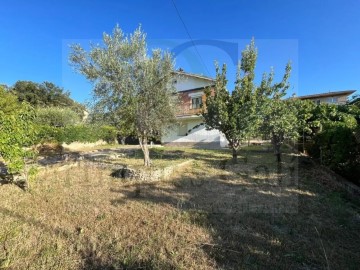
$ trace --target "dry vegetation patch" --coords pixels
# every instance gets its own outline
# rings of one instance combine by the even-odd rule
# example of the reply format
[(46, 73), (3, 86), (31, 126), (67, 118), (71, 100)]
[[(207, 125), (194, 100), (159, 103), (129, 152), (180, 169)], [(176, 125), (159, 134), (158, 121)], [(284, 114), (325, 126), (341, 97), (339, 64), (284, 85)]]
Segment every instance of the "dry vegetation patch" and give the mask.
[(29, 192), (24, 192), (14, 185), (0, 186), (0, 264), (0, 268), (17, 269), (223, 269), (262, 269), (270, 266), (277, 269), (356, 269), (360, 263), (358, 254), (360, 239), (360, 214), (358, 201), (347, 197), (340, 189), (327, 184), (326, 173), (299, 158), (288, 149), (285, 154), (283, 167), (278, 168), (271, 153), (260, 147), (251, 147), (243, 150), (243, 159), (238, 165), (229, 164), (230, 155), (229, 151), (168, 148), (152, 153), (171, 163), (179, 160), (194, 159), (193, 164), (175, 173), (170, 181), (151, 183), (129, 183), (110, 177), (111, 170), (86, 163), (61, 171), (49, 169), (41, 171), (33, 183)]

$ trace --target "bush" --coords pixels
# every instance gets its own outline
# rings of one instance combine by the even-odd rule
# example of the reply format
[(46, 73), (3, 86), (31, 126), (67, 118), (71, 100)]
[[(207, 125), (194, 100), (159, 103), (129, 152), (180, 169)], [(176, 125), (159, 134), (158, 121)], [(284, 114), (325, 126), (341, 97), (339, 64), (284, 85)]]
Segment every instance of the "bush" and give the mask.
[(116, 142), (116, 140), (118, 132), (116, 128), (111, 126), (102, 126), (101, 129), (101, 139), (105, 141), (110, 144)]
[(324, 165), (328, 166), (335, 171), (358, 184), (360, 184), (358, 177), (360, 174), (360, 146), (355, 137), (355, 129), (348, 127), (345, 123), (337, 122), (332, 122), (331, 125), (327, 125), (322, 132), (316, 135), (314, 139), (314, 143), (309, 150), (309, 154), (316, 158), (319, 158)]
[(74, 142), (95, 142), (99, 140), (103, 140), (109, 143), (114, 142), (116, 138), (117, 132), (115, 128), (110, 126), (84, 125), (78, 125), (62, 127), (57, 127), (46, 125), (42, 125), (38, 127), (39, 133), (39, 142), (56, 142), (63, 143), (63, 142), (68, 144)]
[(46, 125), (54, 127), (63, 127), (75, 125), (80, 123), (80, 118), (77, 113), (72, 110), (69, 108), (51, 107), (47, 107), (49, 108), (41, 108), (37, 109), (36, 113), (37, 115), (35, 121), (37, 124), (42, 125)]

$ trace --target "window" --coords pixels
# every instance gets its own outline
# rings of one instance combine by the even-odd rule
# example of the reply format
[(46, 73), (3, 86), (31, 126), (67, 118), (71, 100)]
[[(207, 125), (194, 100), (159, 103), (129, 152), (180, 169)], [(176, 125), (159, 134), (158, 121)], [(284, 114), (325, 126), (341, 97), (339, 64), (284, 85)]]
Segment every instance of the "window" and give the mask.
[(192, 97), (191, 104), (191, 109), (197, 109), (201, 107), (202, 102), (202, 98), (200, 97), (194, 97), (193, 99)]
[(321, 102), (319, 98), (317, 101), (316, 99), (316, 104), (319, 105), (320, 105)]
[(178, 136), (186, 136), (188, 131), (188, 127), (187, 123), (180, 123), (178, 127)]
[(332, 98), (328, 98), (330, 99), (330, 103), (334, 104), (338, 103), (338, 98), (336, 97), (330, 97)]

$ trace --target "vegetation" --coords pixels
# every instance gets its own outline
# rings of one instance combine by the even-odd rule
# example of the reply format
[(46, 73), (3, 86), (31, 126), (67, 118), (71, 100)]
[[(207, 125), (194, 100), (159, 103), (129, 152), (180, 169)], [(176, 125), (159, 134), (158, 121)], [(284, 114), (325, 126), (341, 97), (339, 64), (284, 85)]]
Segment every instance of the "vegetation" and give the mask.
[(36, 130), (33, 121), (35, 114), (33, 109), (26, 103), (19, 103), (14, 95), (5, 91), (1, 86), (0, 89), (0, 156), (4, 161), (9, 173), (19, 173), (23, 168), (25, 163), (24, 159), (29, 156), (30, 152), (23, 147), (29, 147), (35, 142), (36, 136)]
[(299, 147), (299, 151), (305, 152), (305, 146), (306, 138), (315, 134), (315, 129), (316, 131), (319, 127), (320, 123), (318, 121), (311, 121), (312, 118), (314, 120), (314, 116), (315, 108), (317, 105), (313, 102), (309, 100), (292, 99), (292, 101), (295, 107), (296, 107), (297, 119), (298, 128), (299, 140), (301, 140), (301, 147)]
[(264, 74), (260, 85), (256, 86), (254, 82), (255, 76), (255, 68), (257, 57), (257, 53), (254, 40), (250, 43), (242, 53), (242, 59), (238, 66), (237, 79), (235, 83), (235, 89), (230, 93), (226, 88), (227, 83), (226, 74), (226, 67), (224, 64), (221, 73), (216, 65), (216, 80), (215, 87), (207, 89), (206, 94), (206, 106), (203, 110), (202, 116), (206, 125), (211, 129), (218, 129), (223, 133), (228, 141), (233, 153), (233, 162), (237, 163), (237, 151), (241, 143), (250, 137), (259, 133), (260, 124), (262, 127), (262, 132), (271, 135), (275, 153), (277, 157), (278, 162), (280, 162), (280, 148), (285, 139), (296, 136), (297, 121), (295, 108), (290, 101), (286, 101), (282, 100), (289, 86), (288, 81), (290, 74), (291, 68), (290, 64), (287, 65), (285, 74), (281, 82), (273, 84), (274, 73)]
[(40, 125), (47, 125), (53, 127), (62, 127), (71, 126), (77, 124), (79, 124), (81, 121), (80, 117), (74, 111), (67, 107), (47, 107), (43, 108), (38, 108), (36, 111), (36, 117), (35, 122)]
[(343, 105), (339, 106), (330, 104), (321, 104), (314, 107), (312, 113), (313, 116), (309, 119), (309, 124), (316, 127), (315, 131), (311, 137), (313, 144), (308, 147), (309, 154), (316, 158), (318, 158), (321, 163), (328, 166), (332, 169), (358, 184), (360, 183), (358, 179), (360, 164), (360, 145), (357, 136), (359, 128), (359, 122), (360, 112), (359, 108), (354, 105)]
[(44, 107), (65, 107), (69, 108), (74, 111), (82, 118), (85, 108), (84, 106), (76, 102), (70, 98), (70, 93), (65, 91), (61, 88), (50, 82), (37, 83), (29, 81), (17, 81), (13, 87), (11, 87), (11, 92), (17, 96), (20, 102), (26, 101), (35, 108)]
[[(259, 94), (254, 84), (255, 73), (254, 73), (257, 54), (254, 41), (251, 43), (242, 54), (241, 62), (238, 67), (237, 79), (235, 83), (235, 89), (231, 94), (226, 87), (227, 83), (226, 74), (226, 65), (224, 64), (221, 72), (216, 64), (216, 80), (214, 89), (209, 88), (206, 92), (206, 104), (202, 114), (205, 123), (208, 128), (220, 130), (225, 136), (228, 141), (233, 153), (233, 162), (237, 163), (237, 152), (240, 146), (241, 141), (245, 140), (250, 134), (256, 124), (257, 116), (256, 108)], [(243, 77), (240, 76), (243, 71)]]
[[(248, 157), (248, 163), (233, 165), (227, 162), (231, 157), (231, 152), (223, 151), (176, 148), (164, 148), (163, 154), (195, 160), (192, 165), (173, 175), (172, 180), (157, 183), (129, 184), (109, 177), (109, 171), (87, 164), (62, 171), (48, 169), (41, 171), (33, 185), (31, 192), (23, 192), (15, 186), (6, 185), (0, 186), (0, 199), (2, 203), (0, 209), (0, 266), (6, 269), (204, 269), (262, 269), (270, 266), (275, 269), (357, 269), (360, 259), (358, 255), (360, 232), (359, 222), (360, 206), (358, 200), (351, 200), (344, 193), (329, 182), (330, 177), (327, 172), (311, 164), (293, 159), (290, 149), (283, 148), (284, 171), (281, 176), (277, 174), (277, 165), (267, 147), (258, 146), (243, 149)], [(299, 164), (299, 169), (294, 168), (299, 180), (291, 183), (291, 164)], [(257, 167), (264, 164), (268, 171)], [(153, 155), (154, 163), (159, 159)]]
[[(20, 80), (10, 89), (0, 88), (0, 138), (1, 178), (5, 168), (11, 176), (21, 172), (32, 153), (29, 149), (38, 143), (55, 141), (54, 147), (47, 149), (61, 152), (61, 158), (46, 157), (41, 160), (45, 166), (32, 184), (31, 192), (23, 192), (13, 185), (5, 185), (0, 180), (0, 269), (262, 269), (270, 266), (276, 269), (357, 269), (360, 262), (358, 254), (360, 233), (360, 203), (344, 191), (335, 174), (315, 164), (283, 143), (287, 140), (297, 138), (312, 157), (359, 185), (360, 165), (360, 111), (357, 97), (351, 104), (340, 106), (324, 104), (316, 105), (310, 102), (284, 98), (288, 89), (291, 66), (287, 65), (282, 81), (274, 84), (274, 73), (264, 74), (259, 86), (254, 83), (257, 54), (254, 41), (243, 51), (234, 89), (231, 93), (227, 90), (226, 66), (216, 66), (216, 83), (214, 89), (206, 89), (206, 103), (202, 113), (208, 128), (217, 129), (224, 133), (232, 150), (205, 150), (181, 148), (147, 148), (149, 140), (160, 136), (168, 126), (174, 123), (177, 98), (171, 83), (173, 60), (168, 53), (156, 49), (148, 57), (145, 36), (140, 27), (130, 36), (125, 35), (119, 27), (115, 27), (113, 35), (103, 34), (104, 46), (93, 46), (88, 53), (78, 45), (73, 45), (70, 59), (77, 70), (94, 83), (94, 101), (89, 122), (82, 119), (84, 107), (69, 98), (69, 93), (49, 82), (39, 84)], [(106, 166), (150, 166), (150, 157), (155, 168), (162, 168), (188, 160), (194, 161), (171, 176), (168, 181), (132, 183), (110, 177), (113, 172)], [(97, 164), (80, 160), (80, 153), (65, 153), (60, 143), (93, 142), (102, 139), (112, 144), (117, 136), (125, 137), (133, 134), (139, 138), (141, 150), (125, 147), (103, 151), (108, 155), (94, 154)], [(241, 143), (250, 137), (260, 135), (270, 136), (277, 160), (273, 160), (269, 145), (242, 147), (242, 151), (237, 153)], [(70, 159), (73, 154), (79, 165), (60, 171), (47, 164)], [(237, 164), (238, 154), (247, 162)]]
[(117, 135), (117, 131), (114, 127), (103, 125), (105, 126), (82, 124), (72, 125), (64, 127), (55, 127), (44, 125), (38, 126), (39, 140), (40, 143), (52, 142), (65, 143), (79, 142), (86, 143), (97, 142), (95, 141), (103, 140), (109, 143), (114, 143), (116, 139)]
[(268, 96), (264, 103), (263, 111), (263, 126), (262, 130), (267, 134), (270, 134), (274, 152), (277, 158), (277, 162), (281, 162), (281, 147), (285, 140), (290, 139), (295, 139), (300, 135), (297, 133), (298, 127), (297, 108), (292, 100), (283, 100), (284, 97), (289, 86), (288, 80), (290, 76), (291, 67), (289, 63), (286, 67), (284, 76), (281, 82), (272, 85), (274, 74), (272, 71), (269, 76), (265, 75), (263, 79), (262, 88), (266, 89), (265, 92)]
[(256, 127), (258, 120), (258, 114), (257, 109), (259, 100), (258, 97), (262, 94), (257, 91), (261, 88), (256, 88), (254, 84), (255, 72), (254, 74), (257, 55), (254, 40), (242, 53), (242, 59), (238, 66), (237, 79), (235, 83), (235, 90), (230, 94), (226, 87), (227, 83), (226, 74), (226, 65), (224, 64), (221, 72), (216, 64), (216, 81), (214, 89), (209, 88), (206, 92), (206, 106), (203, 110), (202, 116), (207, 127), (211, 129), (218, 129), (223, 133), (228, 141), (233, 153), (233, 162), (237, 163), (237, 152), (240, 146), (241, 142), (245, 140)]
[(95, 108), (111, 115), (116, 124), (134, 132), (138, 138), (144, 154), (144, 166), (150, 166), (148, 143), (151, 138), (159, 137), (167, 127), (175, 122), (176, 101), (174, 88), (171, 83), (173, 68), (173, 59), (169, 53), (154, 49), (151, 56), (147, 56), (146, 36), (140, 27), (130, 36), (125, 35), (117, 25), (111, 35), (104, 33), (103, 38), (103, 46), (93, 46), (88, 53), (79, 45), (73, 45), (70, 60), (77, 71), (95, 84), (93, 91), (95, 102)]

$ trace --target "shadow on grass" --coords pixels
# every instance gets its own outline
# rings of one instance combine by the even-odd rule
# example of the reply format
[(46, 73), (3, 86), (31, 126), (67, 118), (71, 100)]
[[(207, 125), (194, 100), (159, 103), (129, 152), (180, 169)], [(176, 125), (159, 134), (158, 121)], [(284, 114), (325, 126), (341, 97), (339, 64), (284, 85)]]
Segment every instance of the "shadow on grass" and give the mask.
[(114, 257), (106, 259), (104, 259), (104, 255), (99, 256), (95, 254), (91, 249), (82, 252), (82, 255), (84, 264), (79, 270), (127, 270), (144, 269), (148, 270), (163, 269), (177, 269), (174, 266), (167, 263), (161, 262), (157, 260), (131, 260), (131, 259), (126, 262), (118, 261)]
[[(298, 182), (297, 177), (302, 177), (314, 168), (310, 163), (303, 159), (299, 161), (290, 153), (285, 153), (283, 166), (279, 167), (270, 160), (273, 156), (270, 152), (256, 164), (256, 154), (249, 153), (247, 161), (234, 166), (214, 155), (212, 149), (203, 153), (195, 151), (191, 153), (184, 151), (183, 155), (199, 161), (203, 161), (206, 166), (219, 168), (213, 172), (194, 166), (176, 177), (170, 182), (158, 184), (154, 183), (130, 185), (110, 190), (120, 195), (118, 199), (110, 201), (114, 206), (124, 204), (129, 200), (154, 204), (166, 204), (179, 210), (183, 219), (192, 224), (196, 224), (207, 229), (212, 236), (213, 243), (201, 243), (202, 249), (207, 253), (209, 257), (215, 260), (218, 267), (222, 269), (264, 269), (271, 266), (275, 269), (313, 269), (326, 268), (329, 263), (324, 250), (321, 236), (329, 226), (334, 231), (334, 216), (338, 214), (330, 209), (331, 214), (327, 216), (323, 213), (329, 210), (329, 205), (322, 204), (318, 199), (324, 191), (320, 191), (313, 188), (313, 183), (306, 185)], [(333, 258), (332, 264), (335, 268), (340, 267), (347, 268), (356, 265), (359, 260), (354, 258), (357, 249), (353, 247), (349, 249), (350, 243), (343, 240), (352, 238), (352, 231), (341, 230), (344, 236), (336, 239), (337, 243), (341, 243), (345, 247), (337, 249), (337, 253), (346, 254), (353, 258), (349, 263), (345, 260)], [(352, 223), (352, 230), (360, 227)], [(334, 244), (330, 241), (326, 247), (330, 248)], [(346, 219), (350, 217), (349, 213), (345, 213)], [(224, 156), (229, 156), (228, 152), (224, 151)], [(318, 215), (317, 219), (308, 216)], [(335, 256), (340, 255), (327, 251)], [(319, 227), (320, 234), (316, 233)]]
[[(283, 246), (277, 244), (278, 239), (273, 241), (268, 236), (273, 234), (274, 220), (278, 215), (298, 213), (298, 198), (290, 190), (296, 188), (297, 181), (289, 172), (280, 178), (278, 168), (262, 167), (258, 164), (238, 164), (233, 166), (226, 162), (221, 164), (223, 169), (216, 169), (215, 173), (204, 171), (200, 165), (189, 169), (190, 173), (186, 170), (170, 182), (159, 184), (153, 183), (130, 185), (112, 189), (111, 191), (120, 194), (119, 199), (110, 201), (114, 206), (124, 204), (131, 200), (156, 204), (167, 204), (179, 210), (187, 222), (205, 227), (211, 232), (214, 243), (201, 243), (202, 249), (213, 259), (217, 262), (218, 267), (226, 269), (253, 268), (253, 269), (265, 267), (269, 265), (276, 265), (278, 269), (288, 269), (295, 265), (291, 259), (286, 257), (279, 259), (286, 251)], [(219, 160), (210, 153), (201, 154), (197, 153), (189, 154), (192, 159), (201, 160), (210, 167), (215, 164), (219, 164)], [(289, 231), (288, 227), (279, 230)]]
[[(70, 230), (59, 227), (55, 228), (31, 217), (27, 217), (21, 214), (0, 206), (0, 213), (14, 219), (19, 223), (24, 223), (34, 227), (42, 232), (42, 234), (48, 234), (54, 238), (59, 237), (69, 242), (69, 249), (76, 249), (77, 244), (82, 247), (78, 252), (81, 258), (80, 266), (72, 269), (87, 270), (105, 270), (126, 269), (130, 270), (135, 269), (177, 269), (173, 266), (166, 262), (163, 262), (157, 258), (145, 260), (139, 260), (136, 258), (129, 257), (124, 259), (123, 254), (115, 254), (111, 246), (107, 247), (98, 248), (89, 237), (85, 237), (79, 232), (79, 228), (74, 228), (74, 230)], [(0, 238), (0, 244), (5, 250), (5, 256), (9, 257), (9, 252), (7, 249), (7, 238), (5, 235), (5, 239)], [(0, 255), (0, 259), (6, 260), (9, 258), (4, 258)], [(110, 251), (107, 254), (104, 250)], [(71, 253), (71, 250), (67, 251)], [(31, 265), (36, 267), (36, 265)]]

